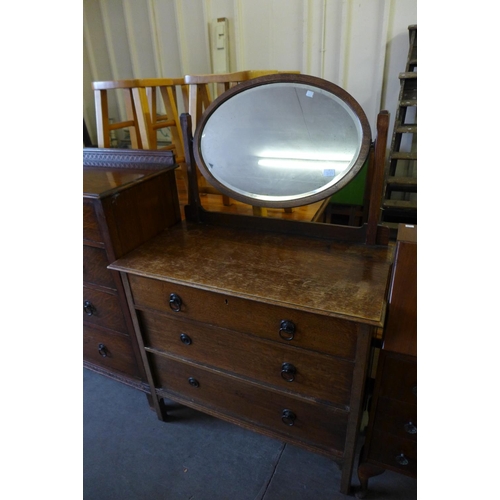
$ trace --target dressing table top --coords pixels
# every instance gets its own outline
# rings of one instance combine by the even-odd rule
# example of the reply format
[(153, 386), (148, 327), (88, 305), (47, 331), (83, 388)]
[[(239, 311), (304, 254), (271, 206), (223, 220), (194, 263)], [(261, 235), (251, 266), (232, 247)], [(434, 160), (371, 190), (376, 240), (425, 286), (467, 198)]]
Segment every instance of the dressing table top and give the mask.
[(187, 222), (172, 227), (111, 265), (112, 269), (239, 297), (334, 317), (343, 318), (381, 327), (385, 312), (387, 282), (393, 254), (393, 246), (368, 247), (364, 245), (247, 229), (239, 229), (191, 223)]

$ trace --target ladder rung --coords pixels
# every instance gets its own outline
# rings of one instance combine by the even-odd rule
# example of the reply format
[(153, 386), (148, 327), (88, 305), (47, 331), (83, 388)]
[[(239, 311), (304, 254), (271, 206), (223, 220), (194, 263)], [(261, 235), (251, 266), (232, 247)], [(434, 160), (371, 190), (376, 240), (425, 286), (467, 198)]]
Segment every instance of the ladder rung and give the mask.
[(400, 107), (410, 107), (417, 106), (417, 100), (415, 99), (409, 99), (405, 100), (401, 100), (400, 103)]
[(401, 200), (384, 200), (383, 203), (383, 207), (385, 208), (406, 209), (417, 209), (417, 202), (415, 201)]
[(416, 192), (417, 186), (417, 178), (411, 177), (393, 176), (389, 176), (386, 183), (388, 186), (395, 190)]
[(398, 133), (417, 133), (417, 125), (415, 124), (413, 125), (401, 125), (396, 127), (395, 132)]
[(393, 152), (391, 155), (391, 160), (417, 160), (417, 152)]
[(417, 79), (417, 72), (404, 72), (399, 74), (399, 79), (403, 80), (416, 79)]

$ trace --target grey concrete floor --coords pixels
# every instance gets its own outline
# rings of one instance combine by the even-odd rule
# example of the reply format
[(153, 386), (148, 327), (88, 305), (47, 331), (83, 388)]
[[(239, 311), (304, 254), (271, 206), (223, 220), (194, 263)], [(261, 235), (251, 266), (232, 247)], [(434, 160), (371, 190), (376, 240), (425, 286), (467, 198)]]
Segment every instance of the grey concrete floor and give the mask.
[[(83, 469), (84, 500), (343, 500), (355, 498), (338, 493), (340, 471), (335, 462), (328, 458), (250, 431), (182, 406), (175, 406), (171, 413), (173, 420), (168, 423), (161, 422), (149, 407), (145, 394), (84, 368)], [(367, 499), (412, 500), (417, 499), (417, 481), (410, 478), (387, 471), (371, 480)], [(355, 472), (352, 481), (355, 489), (359, 484)]]

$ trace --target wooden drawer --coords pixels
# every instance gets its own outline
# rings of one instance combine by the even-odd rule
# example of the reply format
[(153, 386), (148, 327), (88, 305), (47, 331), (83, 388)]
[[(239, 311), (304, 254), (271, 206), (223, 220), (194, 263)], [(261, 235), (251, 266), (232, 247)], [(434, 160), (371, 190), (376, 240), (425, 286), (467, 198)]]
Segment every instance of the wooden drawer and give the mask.
[(390, 433), (401, 438), (406, 439), (417, 440), (417, 407), (418, 406), (383, 397), (378, 399), (374, 425), (376, 430)]
[(84, 324), (83, 329), (83, 354), (84, 360), (102, 367), (108, 369), (121, 372), (132, 377), (139, 377), (138, 369), (129, 337), (123, 334), (103, 331)]
[[(330, 406), (313, 404), (259, 387), (259, 386), (206, 370), (201, 367), (179, 362), (157, 355), (149, 354), (157, 386), (180, 401), (186, 404), (193, 403), (201, 406), (215, 414), (228, 417), (269, 430), (282, 436), (305, 442), (340, 455), (344, 450), (348, 413)], [(296, 418), (292, 422), (290, 418), (282, 420), (284, 410), (292, 411)]]
[[(134, 302), (138, 308), (151, 308), (168, 314), (175, 318), (185, 318), (257, 336), (289, 345), (305, 348), (348, 359), (354, 359), (356, 346), (357, 332), (355, 323), (263, 303), (222, 294), (137, 276), (129, 275)], [(295, 324), (295, 333), (289, 341), (281, 337), (291, 337), (287, 332), (280, 330), (282, 320), (291, 321)], [(169, 300), (172, 293), (176, 294), (183, 300), (179, 312), (174, 312), (170, 307)]]
[(116, 289), (116, 285), (111, 271), (106, 268), (109, 263), (104, 249), (83, 245), (83, 281), (89, 283), (109, 288)]
[(85, 199), (83, 201), (83, 239), (91, 242), (102, 243), (103, 241), (99, 227), (97, 216), (95, 212), (94, 201)]
[(379, 432), (374, 432), (370, 449), (370, 454), (369, 458), (384, 465), (393, 470), (413, 476), (417, 474), (417, 445), (416, 441), (409, 439), (402, 439), (387, 433)]
[(126, 327), (123, 315), (119, 303), (117, 294), (109, 292), (109, 293), (88, 287), (83, 286), (83, 300), (84, 304), (83, 317), (84, 322), (90, 323), (121, 332), (126, 332)]
[(416, 404), (417, 400), (417, 367), (416, 358), (404, 355), (392, 354), (382, 350), (383, 360), (383, 370), (381, 380), (380, 395), (410, 404)]
[(350, 403), (350, 391), (352, 383), (353, 363), (341, 359), (258, 339), (252, 336), (202, 324), (173, 319), (148, 312), (138, 312), (146, 347), (165, 352), (259, 381), (318, 400), (332, 402), (347, 407)]

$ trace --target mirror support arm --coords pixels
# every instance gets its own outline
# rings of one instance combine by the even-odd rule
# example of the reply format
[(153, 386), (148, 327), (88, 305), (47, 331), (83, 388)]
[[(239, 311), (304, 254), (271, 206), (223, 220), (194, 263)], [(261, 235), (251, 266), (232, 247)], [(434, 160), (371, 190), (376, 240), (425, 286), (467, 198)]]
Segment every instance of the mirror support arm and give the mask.
[(187, 165), (188, 179), (188, 184), (187, 188), (188, 192), (188, 203), (185, 207), (185, 211), (186, 219), (199, 222), (200, 218), (199, 211), (200, 203), (196, 167), (193, 152), (193, 144), (192, 121), (191, 115), (188, 113), (182, 113), (180, 117), (185, 153), (185, 160)]
[(385, 161), (387, 144), (389, 121), (389, 115), (388, 111), (384, 110), (378, 114), (377, 121), (377, 137), (375, 143), (375, 151), (373, 181), (371, 186), (370, 201), (366, 237), (366, 244), (371, 245), (376, 244), (377, 238), (378, 224), (380, 219), (381, 203), (383, 193), (384, 179)]

